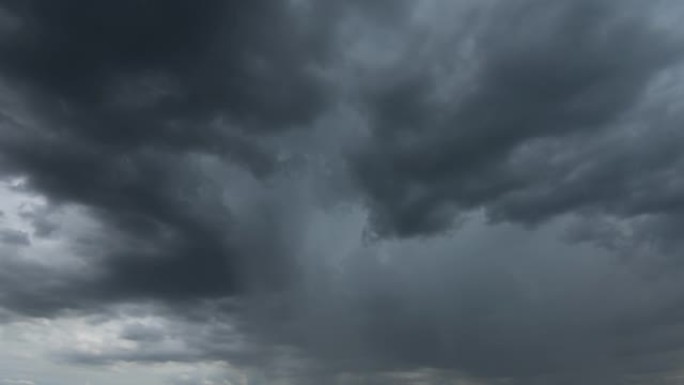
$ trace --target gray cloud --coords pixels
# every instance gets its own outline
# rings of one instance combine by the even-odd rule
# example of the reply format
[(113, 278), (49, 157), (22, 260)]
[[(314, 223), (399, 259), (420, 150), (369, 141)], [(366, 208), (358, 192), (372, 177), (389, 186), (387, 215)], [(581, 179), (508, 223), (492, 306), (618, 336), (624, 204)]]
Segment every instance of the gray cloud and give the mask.
[[(641, 8), (630, 3), (577, 1), (549, 4), (531, 1), (499, 5), (494, 11), (477, 15), (469, 39), (447, 40), (413, 64), (415, 53), (406, 56), (407, 69), (370, 93), (368, 109), (371, 119), (373, 138), (354, 163), (362, 187), (367, 190), (379, 233), (400, 236), (430, 233), (447, 228), (458, 212), (484, 206), (495, 218), (526, 222), (536, 222), (562, 213), (592, 208), (609, 210), (623, 200), (625, 205), (637, 205), (628, 198), (615, 200), (615, 195), (629, 191), (625, 184), (651, 176), (648, 167), (664, 168), (673, 163), (668, 149), (678, 147), (675, 141), (661, 149), (662, 154), (636, 155), (632, 146), (644, 146), (640, 137), (631, 142), (629, 122), (623, 121), (641, 102), (650, 84), (660, 73), (678, 60), (680, 54), (677, 43), (645, 23), (638, 13)], [(475, 65), (474, 75), (445, 97), (442, 72), (434, 69), (446, 62), (456, 75)], [(602, 139), (607, 130), (618, 130), (626, 143), (609, 143), (611, 159), (600, 159), (605, 153), (585, 154), (585, 148)], [(460, 48), (449, 48), (452, 43), (471, 46), (469, 57), (449, 65), (450, 55)], [(579, 152), (586, 157), (556, 167), (558, 152), (572, 156)]]
[[(260, 265), (265, 272), (285, 259), (286, 246), (279, 244), (281, 229), (290, 218), (281, 218), (267, 207), (256, 207), (252, 216), (264, 216), (263, 221), (244, 217), (248, 223), (240, 223), (227, 200), (252, 194), (247, 188), (266, 190), (276, 171), (290, 169), (287, 160), (293, 151), (279, 142), (295, 131), (309, 129), (336, 97), (324, 73), (331, 60), (335, 26), (346, 13), (369, 14), (375, 19), (389, 20), (393, 17), (379, 10), (380, 4), (351, 3), (347, 6), (326, 6), (265, 0), (251, 3), (211, 1), (198, 7), (175, 1), (93, 3), (76, 0), (57, 5), (41, 1), (0, 3), (14, 17), (23, 21), (15, 34), (0, 44), (4, 99), (0, 154), (5, 174), (26, 177), (25, 191), (44, 195), (54, 206), (77, 205), (87, 207), (108, 229), (108, 239), (81, 239), (80, 254), (97, 254), (101, 276), (90, 280), (98, 283), (85, 293), (116, 299), (142, 297), (186, 300), (198, 296), (218, 297), (232, 295), (253, 284), (241, 278), (238, 265)], [(33, 218), (35, 236), (48, 236), (54, 229), (48, 211)], [(246, 229), (270, 240), (268, 246), (244, 233)], [(277, 286), (279, 272), (260, 280)], [(400, 17), (402, 7), (392, 7)], [(92, 242), (105, 242), (99, 249)], [(263, 206), (279, 206), (263, 201)]]
[[(10, 39), (2, 40), (0, 69), (7, 84), (7, 97), (25, 101), (25, 113), (6, 105), (0, 156), (7, 173), (28, 176), (27, 189), (46, 195), (53, 204), (83, 204), (111, 229), (104, 252), (90, 246), (86, 253), (108, 254), (94, 290), (104, 296), (180, 297), (233, 295), (239, 288), (234, 272), (239, 246), (230, 243), (231, 211), (221, 200), (223, 181), (213, 183), (208, 178), (229, 177), (216, 166), (244, 168), (260, 176), (270, 173), (278, 158), (261, 138), (273, 131), (304, 124), (317, 115), (326, 102), (324, 81), (314, 73), (327, 48), (316, 41), (326, 35), (323, 26), (300, 21), (297, 9), (282, 2), (266, 1), (250, 3), (211, 1), (196, 7), (180, 2), (85, 2), (76, 0), (58, 4), (43, 1), (21, 2), (5, 1), (0, 4), (23, 23)], [(44, 215), (35, 220), (36, 235), (47, 235), (53, 229)], [(268, 22), (268, 32), (260, 26)]]
[(590, 384), (669, 383), (676, 374), (683, 350), (681, 278), (682, 168), (680, 31), (664, 24), (664, 13), (680, 11), (664, 0), (648, 7), (635, 1), (583, 0), (550, 3), (539, 0), (444, 2), (351, 1), (327, 4), (309, 1), (207, 1), (199, 5), (178, 1), (0, 1), (0, 173), (18, 180), (13, 192), (46, 200), (43, 208), (4, 214), (0, 247), (9, 255), (0, 261), (0, 312), (6, 320), (84, 316), (126, 320), (117, 307), (134, 304), (164, 320), (161, 324), (126, 323), (117, 337), (135, 348), (55, 351), (55, 359), (69, 365), (105, 366), (125, 362), (229, 362), (267, 381), (298, 383), (381, 383)]
[(510, 226), (491, 227), (483, 224), (463, 226), (459, 235), (429, 242), (417, 241), (394, 243), (361, 251), (340, 264), (322, 262), (303, 279), (294, 296), (295, 309), (283, 318), (272, 312), (265, 328), (277, 342), (291, 339), (318, 358), (326, 358), (332, 371), (353, 369), (362, 372), (402, 372), (425, 368), (438, 368), (455, 374), (462, 373), (491, 381), (504, 380), (522, 383), (624, 383), (628, 377), (677, 369), (682, 352), (681, 337), (681, 312), (675, 310), (682, 301), (679, 271), (657, 277), (649, 276), (638, 262), (628, 263), (600, 248), (563, 244), (559, 237), (563, 227), (559, 224), (543, 231), (530, 232)]
[(21, 231), (10, 229), (0, 229), (0, 243), (13, 246), (26, 246), (30, 245), (30, 239), (27, 233)]

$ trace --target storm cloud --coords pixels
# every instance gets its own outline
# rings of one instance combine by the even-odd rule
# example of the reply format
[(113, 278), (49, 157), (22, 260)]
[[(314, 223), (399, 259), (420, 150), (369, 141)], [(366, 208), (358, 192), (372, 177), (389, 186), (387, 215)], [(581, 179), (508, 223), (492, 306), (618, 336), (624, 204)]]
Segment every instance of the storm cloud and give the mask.
[(24, 330), (7, 343), (35, 347), (35, 336), (45, 336), (44, 358), (67, 366), (92, 368), (209, 365), (206, 374), (190, 370), (170, 383), (320, 383), (607, 384), (676, 383), (684, 350), (682, 266), (684, 207), (682, 110), (682, 8), (674, 1), (639, 2), (610, 0), (364, 1), (170, 1), (0, 0), (0, 319), (7, 330)]
[[(679, 59), (678, 41), (642, 22), (642, 7), (607, 1), (554, 2), (513, 2), (488, 13), (474, 15), (478, 20), (463, 43), (472, 46), (464, 59), (451, 64), (460, 47), (451, 48), (452, 39), (436, 43), (437, 47), (420, 57), (406, 57), (407, 71), (370, 93), (368, 107), (373, 126), (373, 140), (363, 151), (356, 166), (361, 184), (368, 190), (380, 232), (402, 236), (429, 233), (444, 229), (459, 212), (485, 206), (496, 219), (534, 223), (557, 215), (589, 208), (634, 215), (641, 202), (631, 202), (628, 185), (650, 175), (644, 168), (672, 163), (669, 147), (658, 144), (659, 156), (639, 154), (650, 150), (640, 137), (641, 129), (628, 120), (643, 98), (652, 81)], [(442, 77), (444, 71), (468, 71), (469, 64), (475, 67), (467, 80), (453, 90)], [(664, 120), (659, 122), (650, 121), (650, 131), (662, 131), (677, 123)], [(679, 134), (665, 131), (666, 139), (676, 149)], [(621, 135), (620, 143), (614, 143), (613, 135)], [(583, 154), (594, 149), (600, 154)]]

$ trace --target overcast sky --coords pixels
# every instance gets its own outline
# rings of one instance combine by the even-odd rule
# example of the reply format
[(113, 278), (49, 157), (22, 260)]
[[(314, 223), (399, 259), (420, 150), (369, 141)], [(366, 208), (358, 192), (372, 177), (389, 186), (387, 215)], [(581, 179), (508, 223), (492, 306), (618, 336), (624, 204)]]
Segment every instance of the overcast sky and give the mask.
[(684, 383), (684, 4), (676, 0), (109, 0), (0, 0), (0, 385), (390, 385), (671, 385)]

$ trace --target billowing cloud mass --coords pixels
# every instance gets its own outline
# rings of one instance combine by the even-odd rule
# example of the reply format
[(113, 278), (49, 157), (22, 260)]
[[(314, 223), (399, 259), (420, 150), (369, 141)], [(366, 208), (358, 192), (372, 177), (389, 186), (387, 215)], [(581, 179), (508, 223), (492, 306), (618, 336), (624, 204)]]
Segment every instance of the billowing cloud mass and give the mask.
[(206, 384), (677, 384), (684, 375), (684, 242), (684, 98), (684, 8), (675, 1), (597, 0), (427, 0), (413, 1), (211, 0), (31, 1), (0, 0), (0, 338), (8, 349), (0, 355), (0, 384), (72, 384), (77, 377), (93, 383)]

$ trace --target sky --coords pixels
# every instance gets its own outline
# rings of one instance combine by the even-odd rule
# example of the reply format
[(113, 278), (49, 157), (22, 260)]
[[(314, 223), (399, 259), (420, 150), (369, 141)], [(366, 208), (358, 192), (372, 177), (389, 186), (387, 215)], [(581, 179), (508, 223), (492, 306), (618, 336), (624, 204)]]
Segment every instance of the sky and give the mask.
[(682, 384), (684, 377), (684, 7), (678, 0), (251, 0), (0, 0), (0, 385), (646, 385)]

